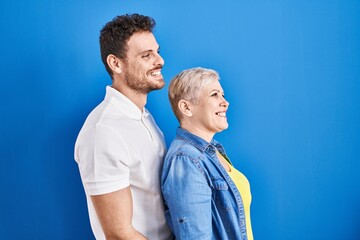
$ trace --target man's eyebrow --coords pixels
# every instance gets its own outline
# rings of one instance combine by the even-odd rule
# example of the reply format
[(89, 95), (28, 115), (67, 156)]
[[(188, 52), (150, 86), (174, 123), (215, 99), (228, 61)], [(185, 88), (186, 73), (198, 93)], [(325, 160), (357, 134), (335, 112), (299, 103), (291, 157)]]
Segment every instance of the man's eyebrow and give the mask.
[[(145, 53), (155, 52), (151, 49), (146, 49), (148, 50), (144, 50), (138, 53), (137, 55), (141, 55)], [(160, 46), (157, 50), (158, 53), (160, 50)]]
[(150, 49), (146, 49), (148, 50), (144, 50), (138, 53), (137, 56), (143, 55), (143, 54), (152, 52), (152, 50)]

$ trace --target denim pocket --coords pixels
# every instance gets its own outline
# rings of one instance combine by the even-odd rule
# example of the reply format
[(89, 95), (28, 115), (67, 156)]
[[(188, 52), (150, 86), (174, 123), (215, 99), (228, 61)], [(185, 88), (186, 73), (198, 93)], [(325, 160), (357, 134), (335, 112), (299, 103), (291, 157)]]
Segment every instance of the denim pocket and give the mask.
[(229, 188), (227, 182), (222, 179), (215, 179), (213, 180), (212, 181), (213, 185), (216, 191), (217, 190), (228, 190)]
[(213, 199), (220, 213), (223, 211), (227, 212), (231, 210), (232, 208), (231, 199), (231, 194), (229, 190), (229, 187), (226, 181), (222, 179), (214, 179), (212, 180), (213, 188)]

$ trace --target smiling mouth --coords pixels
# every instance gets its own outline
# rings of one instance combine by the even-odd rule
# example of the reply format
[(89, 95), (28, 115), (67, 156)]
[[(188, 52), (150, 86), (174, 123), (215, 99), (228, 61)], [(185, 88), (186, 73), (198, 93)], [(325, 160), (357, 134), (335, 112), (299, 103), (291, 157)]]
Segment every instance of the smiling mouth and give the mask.
[(222, 117), (226, 117), (226, 112), (219, 112), (215, 114), (219, 116)]
[(155, 77), (162, 76), (161, 71), (162, 70), (158, 70), (150, 72), (150, 75)]

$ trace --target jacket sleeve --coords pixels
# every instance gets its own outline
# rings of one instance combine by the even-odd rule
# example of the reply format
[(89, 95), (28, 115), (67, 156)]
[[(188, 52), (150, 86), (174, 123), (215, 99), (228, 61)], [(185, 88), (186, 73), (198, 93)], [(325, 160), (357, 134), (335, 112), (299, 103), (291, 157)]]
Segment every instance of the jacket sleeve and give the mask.
[(211, 239), (212, 233), (212, 215), (211, 210), (212, 192), (204, 174), (204, 170), (199, 163), (197, 159), (192, 159), (190, 156), (178, 155), (166, 160), (169, 160), (168, 165), (164, 169), (162, 183), (162, 189), (165, 203), (169, 209), (169, 216), (168, 221), (171, 221), (170, 225), (171, 225), (177, 240), (187, 239), (188, 240), (194, 239), (201, 240), (206, 240)]

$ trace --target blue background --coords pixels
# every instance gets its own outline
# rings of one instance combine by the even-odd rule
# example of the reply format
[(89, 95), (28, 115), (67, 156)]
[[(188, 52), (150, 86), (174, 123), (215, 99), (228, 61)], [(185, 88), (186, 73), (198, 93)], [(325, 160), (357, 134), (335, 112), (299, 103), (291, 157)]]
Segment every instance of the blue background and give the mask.
[[(98, 40), (99, 31), (106, 22), (119, 14), (137, 12), (154, 17), (157, 22), (155, 33), (166, 63), (163, 72), (166, 82), (183, 69), (198, 66), (216, 69), (220, 73), (222, 86), (231, 105), (228, 113), (229, 129), (215, 136), (222, 142), (236, 167), (246, 174), (251, 183), (253, 197), (252, 208), (253, 229), (256, 240), (267, 239), (293, 240), (302, 239), (360, 239), (360, 138), (360, 0), (312, 0), (294, 1), (276, 0), (188, 1), (91, 1), (19, 0), (15, 1), (0, 1), (0, 51), (1, 105), (0, 134), (1, 138), (0, 185), (0, 239), (93, 239), (88, 219), (85, 198), (77, 166), (73, 158), (73, 148), (76, 137), (87, 115), (104, 98), (105, 86), (112, 84), (100, 59)], [(150, 94), (147, 105), (165, 134), (167, 145), (174, 136), (177, 124), (167, 100), (167, 87)]]

